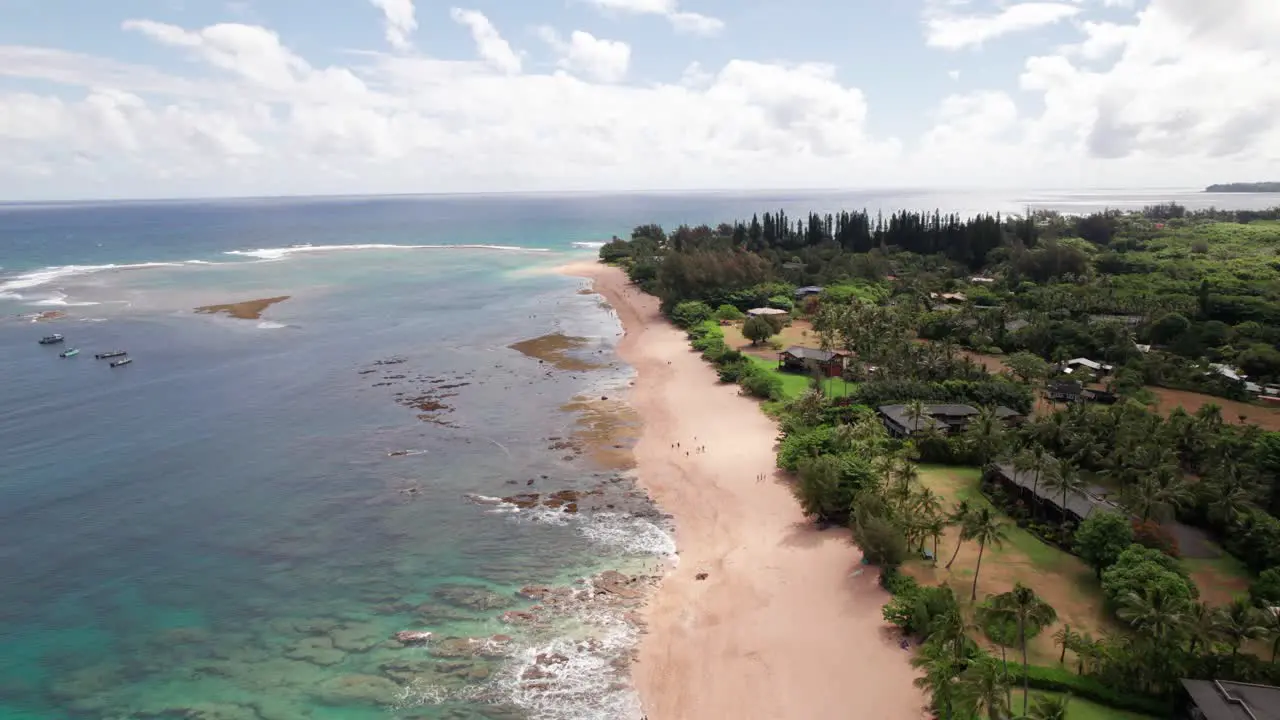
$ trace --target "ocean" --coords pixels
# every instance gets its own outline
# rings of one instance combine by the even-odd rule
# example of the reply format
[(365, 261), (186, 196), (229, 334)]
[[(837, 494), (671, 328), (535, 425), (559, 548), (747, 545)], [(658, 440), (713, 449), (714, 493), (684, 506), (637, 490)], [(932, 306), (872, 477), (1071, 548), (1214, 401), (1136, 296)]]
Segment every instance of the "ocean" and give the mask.
[[(642, 711), (624, 671), (637, 634), (630, 617), (639, 593), (677, 559), (668, 518), (635, 488), (626, 451), (639, 429), (623, 399), (633, 374), (615, 355), (618, 321), (582, 281), (555, 274), (558, 264), (593, 256), (600, 242), (642, 223), (721, 222), (780, 207), (792, 215), (845, 208), (1019, 211), (1029, 203), (1076, 212), (1161, 201), (1263, 207), (1266, 199), (1157, 191), (1122, 195), (885, 193), (719, 195), (399, 197), (0, 205), (0, 455), (0, 720), (75, 718), (244, 720), (416, 718), (634, 718)], [(194, 308), (285, 296), (254, 319), (195, 313)], [(93, 354), (126, 349), (134, 364), (113, 369)], [(63, 345), (39, 346), (41, 335), (65, 334)]]

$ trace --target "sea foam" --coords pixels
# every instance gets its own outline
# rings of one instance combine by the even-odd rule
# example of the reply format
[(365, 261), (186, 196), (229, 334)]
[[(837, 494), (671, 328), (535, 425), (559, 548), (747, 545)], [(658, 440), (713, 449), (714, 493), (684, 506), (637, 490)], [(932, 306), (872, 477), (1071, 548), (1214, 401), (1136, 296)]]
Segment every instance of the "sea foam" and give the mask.
[(223, 254), (235, 256), (249, 257), (268, 261), (281, 260), (292, 254), (343, 251), (376, 250), (416, 250), (439, 249), (470, 249), (525, 252), (549, 252), (549, 249), (498, 245), (476, 244), (400, 245), (396, 244), (369, 243), (365, 244), (335, 245), (302, 245), (278, 248), (264, 248), (249, 250), (237, 250), (227, 251)]
[(203, 261), (191, 260), (179, 262), (153, 262), (126, 264), (80, 265), (52, 266), (12, 276), (0, 281), (0, 294), (13, 295), (14, 291), (35, 288), (64, 279), (107, 271), (145, 269), (168, 267), (180, 267), (193, 264), (208, 264)]

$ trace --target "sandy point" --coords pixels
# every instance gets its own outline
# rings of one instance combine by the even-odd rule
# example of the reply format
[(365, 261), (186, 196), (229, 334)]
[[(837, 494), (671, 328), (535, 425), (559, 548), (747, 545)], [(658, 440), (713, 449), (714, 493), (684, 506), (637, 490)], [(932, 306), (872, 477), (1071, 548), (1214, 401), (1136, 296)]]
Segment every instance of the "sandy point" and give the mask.
[(690, 349), (684, 334), (661, 318), (657, 300), (631, 285), (622, 271), (591, 261), (560, 266), (561, 273), (588, 278), (616, 311), (626, 331), (618, 350), (638, 375), (629, 400), (644, 423), (635, 450), (638, 480), (674, 519), (681, 562), (663, 582), (645, 610), (646, 632), (632, 673), (648, 720), (872, 718), (886, 720), (925, 718), (926, 697), (912, 684), (916, 674), (884, 623), (880, 609), (888, 599), (873, 571), (855, 574), (862, 557), (845, 530), (818, 531), (803, 516), (786, 483), (774, 470), (775, 424), (733, 386), (719, 383), (714, 371)]

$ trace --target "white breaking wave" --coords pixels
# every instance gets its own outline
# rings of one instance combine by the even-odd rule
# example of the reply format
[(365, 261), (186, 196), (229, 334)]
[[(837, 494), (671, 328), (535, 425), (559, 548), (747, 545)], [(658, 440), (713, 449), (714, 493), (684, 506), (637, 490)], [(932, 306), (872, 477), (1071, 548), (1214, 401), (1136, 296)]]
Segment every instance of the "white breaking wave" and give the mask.
[(619, 513), (594, 513), (589, 520), (578, 528), (579, 533), (595, 543), (613, 548), (627, 554), (660, 556), (674, 559), (678, 557), (676, 544), (671, 534), (665, 529), (646, 519)]
[(58, 293), (53, 297), (27, 303), (32, 306), (74, 307), (84, 307), (98, 305), (102, 303), (90, 301), (73, 302), (69, 301), (64, 293)]
[(589, 241), (587, 242), (572, 242), (571, 246), (576, 248), (587, 249), (598, 249), (603, 247), (608, 243), (596, 241)]
[(279, 248), (263, 248), (251, 250), (238, 250), (228, 251), (223, 254), (236, 256), (251, 257), (261, 260), (280, 260), (292, 254), (343, 251), (374, 250), (417, 250), (440, 249), (471, 249), (525, 252), (549, 252), (548, 249), (498, 245), (474, 244), (405, 245), (373, 243), (369, 244), (331, 245), (314, 246), (304, 245)]
[(48, 267), (6, 278), (0, 284), (0, 293), (10, 294), (14, 291), (35, 288), (67, 278), (92, 274), (105, 271), (143, 269), (167, 267), (180, 267), (193, 264), (209, 264), (204, 261), (192, 260), (179, 262), (153, 262), (126, 264), (84, 265), (72, 265)]
[(282, 329), (288, 327), (286, 324), (270, 321), (263, 321), (258, 323), (256, 327), (259, 329)]

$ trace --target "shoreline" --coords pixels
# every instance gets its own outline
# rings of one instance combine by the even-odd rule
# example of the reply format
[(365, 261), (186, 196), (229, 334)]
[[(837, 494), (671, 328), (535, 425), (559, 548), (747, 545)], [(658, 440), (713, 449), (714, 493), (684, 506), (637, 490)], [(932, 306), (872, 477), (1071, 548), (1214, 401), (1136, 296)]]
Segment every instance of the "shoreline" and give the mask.
[(680, 562), (667, 573), (643, 610), (645, 631), (631, 671), (647, 720), (729, 717), (780, 720), (844, 716), (856, 709), (859, 716), (892, 719), (925, 717), (925, 695), (911, 683), (917, 675), (882, 618), (881, 607), (890, 599), (871, 572), (853, 576), (862, 558), (845, 529), (819, 531), (803, 516), (785, 478), (775, 469), (774, 446), (777, 428), (752, 400), (738, 395), (736, 386), (720, 384), (713, 369), (691, 350), (684, 334), (660, 316), (657, 299), (634, 288), (620, 269), (587, 260), (558, 268), (561, 274), (589, 279), (617, 314), (624, 330), (617, 352), (637, 373), (629, 399), (643, 427), (634, 450), (639, 484), (673, 520)]

